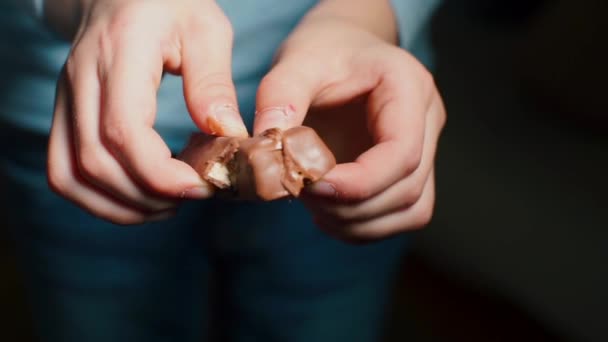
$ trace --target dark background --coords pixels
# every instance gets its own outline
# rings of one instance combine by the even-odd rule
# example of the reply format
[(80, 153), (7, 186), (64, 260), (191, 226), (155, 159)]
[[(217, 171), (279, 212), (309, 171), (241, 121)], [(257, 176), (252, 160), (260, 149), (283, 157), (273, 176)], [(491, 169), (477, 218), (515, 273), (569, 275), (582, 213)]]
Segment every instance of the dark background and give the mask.
[[(437, 201), (435, 218), (428, 229), (415, 234), (414, 252), (405, 260), (401, 282), (395, 285), (395, 299), (387, 331), (388, 341), (608, 341), (608, 118), (605, 104), (608, 73), (608, 5), (602, 0), (515, 1), (447, 0), (433, 20), (433, 39), (437, 54), (435, 76), (448, 108), (448, 124), (441, 141), (437, 163)], [(0, 230), (0, 341), (29, 341), (28, 316), (23, 297), (23, 289), (4, 230)], [(10, 205), (0, 206), (0, 225), (3, 210), (10, 210)]]

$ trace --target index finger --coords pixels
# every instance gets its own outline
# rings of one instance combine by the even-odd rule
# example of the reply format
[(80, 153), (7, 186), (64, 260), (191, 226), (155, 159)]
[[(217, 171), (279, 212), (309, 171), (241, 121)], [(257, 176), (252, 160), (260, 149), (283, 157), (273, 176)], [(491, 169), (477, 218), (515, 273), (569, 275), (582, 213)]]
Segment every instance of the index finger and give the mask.
[(324, 177), (324, 182), (313, 186), (312, 193), (323, 196), (333, 196), (346, 201), (360, 201), (374, 196), (414, 172), (420, 165), (425, 137), (427, 112), (432, 98), (427, 85), (428, 80), (413, 77), (411, 73), (403, 68), (401, 72), (386, 73), (371, 94), (368, 100), (368, 129), (374, 141), (374, 146), (363, 153), (352, 162), (337, 165), (333, 170)]
[(201, 198), (210, 195), (209, 187), (192, 168), (183, 162), (171, 157), (171, 151), (153, 127), (156, 114), (156, 94), (162, 76), (163, 64), (162, 53), (158, 44), (146, 44), (145, 39), (141, 39), (126, 46), (114, 57), (102, 82), (101, 136), (103, 141), (135, 181), (149, 190), (158, 194), (175, 198), (183, 196)]

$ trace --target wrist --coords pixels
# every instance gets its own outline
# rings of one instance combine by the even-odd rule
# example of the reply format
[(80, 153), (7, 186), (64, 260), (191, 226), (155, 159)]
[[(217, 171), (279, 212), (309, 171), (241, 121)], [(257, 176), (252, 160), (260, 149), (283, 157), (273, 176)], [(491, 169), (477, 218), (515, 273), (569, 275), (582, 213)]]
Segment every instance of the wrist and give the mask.
[(303, 25), (313, 24), (318, 20), (335, 20), (341, 22), (350, 24), (375, 35), (381, 39), (395, 45), (398, 41), (398, 28), (395, 15), (390, 0), (323, 0), (308, 13), (301, 23)]

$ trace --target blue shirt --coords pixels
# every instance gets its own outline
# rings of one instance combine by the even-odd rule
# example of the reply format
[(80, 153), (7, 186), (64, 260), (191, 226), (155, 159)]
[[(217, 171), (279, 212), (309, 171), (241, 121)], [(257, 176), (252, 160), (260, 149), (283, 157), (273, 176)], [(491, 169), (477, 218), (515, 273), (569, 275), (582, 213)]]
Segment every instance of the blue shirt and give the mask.
[[(51, 121), (56, 81), (57, 77), (69, 51), (69, 43), (57, 37), (42, 23), (23, 10), (16, 7), (13, 0), (0, 0), (0, 124), (9, 124), (26, 130), (44, 134), (48, 133)], [(231, 21), (235, 34), (233, 57), (233, 75), (239, 99), (239, 106), (247, 124), (251, 126), (255, 104), (255, 93), (260, 80), (269, 68), (275, 51), (302, 18), (318, 1), (312, 0), (286, 1), (282, 0), (260, 0), (252, 1), (230, 0), (218, 0), (219, 4)], [(156, 128), (173, 149), (179, 149), (195, 127), (187, 112), (182, 93), (182, 85), (180, 77), (165, 75), (158, 94), (158, 110)], [(392, 0), (398, 22), (401, 45), (426, 63), (430, 62), (426, 27), (430, 15), (441, 0)]]

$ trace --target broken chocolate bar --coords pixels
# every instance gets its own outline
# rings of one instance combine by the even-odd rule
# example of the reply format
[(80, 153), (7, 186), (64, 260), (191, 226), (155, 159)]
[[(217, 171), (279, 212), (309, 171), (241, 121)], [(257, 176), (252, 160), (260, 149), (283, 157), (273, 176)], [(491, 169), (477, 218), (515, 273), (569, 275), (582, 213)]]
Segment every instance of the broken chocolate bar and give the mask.
[(204, 179), (220, 189), (229, 189), (234, 181), (230, 179), (231, 172), (227, 169), (239, 146), (239, 142), (237, 138), (225, 137), (213, 137), (202, 134), (194, 134), (191, 138), (186, 149), (181, 153), (180, 158), (194, 168), (200, 175), (204, 175)]
[(284, 131), (277, 129), (270, 129), (257, 136), (245, 139), (207, 136), (203, 134), (194, 135), (181, 155), (181, 159), (191, 165), (204, 179), (225, 192), (229, 192), (238, 199), (270, 201), (291, 195), (297, 197), (305, 185), (317, 181), (336, 165), (336, 160), (331, 152), (314, 130), (308, 127), (300, 126)]

